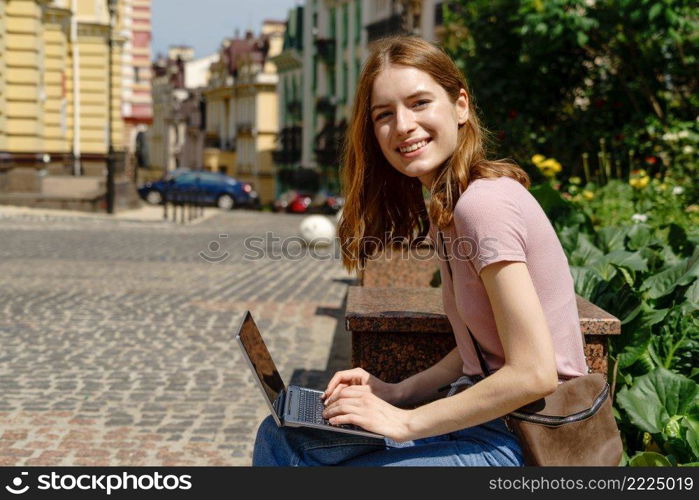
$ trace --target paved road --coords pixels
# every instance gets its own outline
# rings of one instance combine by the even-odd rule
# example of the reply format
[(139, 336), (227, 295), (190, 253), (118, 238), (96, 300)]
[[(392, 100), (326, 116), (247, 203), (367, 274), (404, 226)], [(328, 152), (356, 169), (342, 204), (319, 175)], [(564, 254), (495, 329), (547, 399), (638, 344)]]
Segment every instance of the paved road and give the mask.
[[(0, 216), (0, 465), (248, 465), (256, 426), (267, 413), (232, 336), (245, 310), (251, 309), (286, 380), (321, 387), (331, 372), (348, 365), (349, 339), (343, 327), (343, 302), (350, 279), (336, 259), (319, 260), (303, 253), (297, 241), (256, 241), (253, 246), (265, 249), (265, 256), (254, 261), (245, 257), (263, 252), (245, 250), (244, 239), (269, 232), (279, 238), (294, 237), (301, 218), (290, 215), (237, 211), (219, 214), (192, 225), (19, 214)], [(282, 246), (293, 256), (281, 257)]]

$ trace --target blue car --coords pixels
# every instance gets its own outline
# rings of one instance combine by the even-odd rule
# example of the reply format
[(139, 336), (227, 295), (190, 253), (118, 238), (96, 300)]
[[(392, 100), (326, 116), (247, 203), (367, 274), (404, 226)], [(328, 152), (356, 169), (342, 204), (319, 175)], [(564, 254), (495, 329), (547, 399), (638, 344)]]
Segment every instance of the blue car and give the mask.
[(182, 193), (195, 194), (200, 203), (217, 206), (222, 209), (229, 210), (235, 207), (244, 207), (255, 208), (259, 206), (259, 198), (252, 185), (248, 183), (238, 181), (226, 175), (213, 172), (177, 170), (160, 180), (146, 183), (138, 189), (139, 195), (147, 202), (154, 205), (161, 204), (166, 197), (173, 198)]

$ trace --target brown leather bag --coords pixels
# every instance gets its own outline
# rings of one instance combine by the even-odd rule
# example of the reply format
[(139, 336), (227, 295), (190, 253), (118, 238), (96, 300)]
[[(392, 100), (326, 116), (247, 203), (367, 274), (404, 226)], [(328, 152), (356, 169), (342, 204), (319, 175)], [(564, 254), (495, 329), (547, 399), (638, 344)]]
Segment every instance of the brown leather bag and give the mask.
[[(602, 374), (590, 372), (588, 367), (588, 374), (562, 382), (553, 393), (504, 416), (507, 427), (518, 436), (523, 452), (525, 465), (534, 466), (619, 466), (623, 451), (623, 446), (612, 410), (609, 385)], [(485, 378), (490, 372), (479, 345), (471, 331), (467, 328), (479, 360)], [(450, 275), (451, 268), (441, 231), (439, 233)]]
[(525, 465), (546, 466), (619, 466), (623, 450), (622, 442), (613, 416), (609, 385), (602, 374), (594, 373), (566, 381), (560, 384), (554, 393), (512, 412), (504, 418), (508, 426), (518, 437), (524, 454)]

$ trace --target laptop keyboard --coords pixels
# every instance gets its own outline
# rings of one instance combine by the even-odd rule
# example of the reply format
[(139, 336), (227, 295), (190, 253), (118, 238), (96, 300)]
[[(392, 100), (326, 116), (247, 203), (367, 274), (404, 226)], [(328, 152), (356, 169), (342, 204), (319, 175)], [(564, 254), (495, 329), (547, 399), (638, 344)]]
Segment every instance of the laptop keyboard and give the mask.
[(318, 424), (331, 425), (328, 420), (324, 419), (322, 415), (324, 408), (323, 402), (320, 398), (320, 393), (302, 390), (300, 393), (299, 409), (300, 407), (300, 417), (305, 421)]
[(321, 393), (304, 390), (300, 390), (299, 415), (302, 420), (306, 422), (348, 429), (363, 430), (359, 427), (351, 424), (332, 425), (327, 419), (323, 418), (322, 414), (324, 410), (324, 406), (323, 402), (320, 398)]

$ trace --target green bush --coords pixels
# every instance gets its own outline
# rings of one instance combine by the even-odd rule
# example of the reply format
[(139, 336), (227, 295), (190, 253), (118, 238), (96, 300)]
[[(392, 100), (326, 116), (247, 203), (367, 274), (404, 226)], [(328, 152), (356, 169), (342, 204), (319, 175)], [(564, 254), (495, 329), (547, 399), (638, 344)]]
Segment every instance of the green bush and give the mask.
[[(625, 446), (625, 456), (630, 465), (658, 465), (693, 464), (699, 461), (699, 315), (699, 233), (692, 225), (693, 233), (675, 222), (662, 221), (662, 217), (648, 217), (647, 222), (632, 222), (627, 216), (647, 200), (629, 197), (628, 185), (611, 183), (595, 197), (598, 205), (582, 208), (574, 201), (566, 200), (547, 183), (533, 187), (532, 192), (552, 220), (569, 262), (577, 293), (619, 318), (622, 324), (622, 334), (611, 338), (609, 351), (610, 371), (608, 375), (615, 395), (614, 408)], [(618, 225), (619, 217), (612, 216), (606, 221), (597, 215), (598, 225), (593, 224), (590, 214), (606, 214), (608, 208), (625, 210), (623, 225)]]
[[(616, 178), (627, 178), (631, 170), (644, 167), (653, 178), (657, 172), (664, 175), (672, 168), (676, 177), (696, 174), (699, 127), (697, 120), (699, 101), (697, 63), (699, 56), (699, 4), (685, 0), (456, 0), (444, 3), (445, 47), (469, 79), (486, 126), (495, 133), (497, 155), (514, 157), (520, 164), (527, 165), (532, 155), (539, 153), (556, 158), (564, 167), (563, 177), (576, 176), (599, 183), (612, 172)], [(588, 154), (590, 177), (586, 176), (582, 154)], [(603, 156), (605, 147), (609, 152), (608, 163)]]

